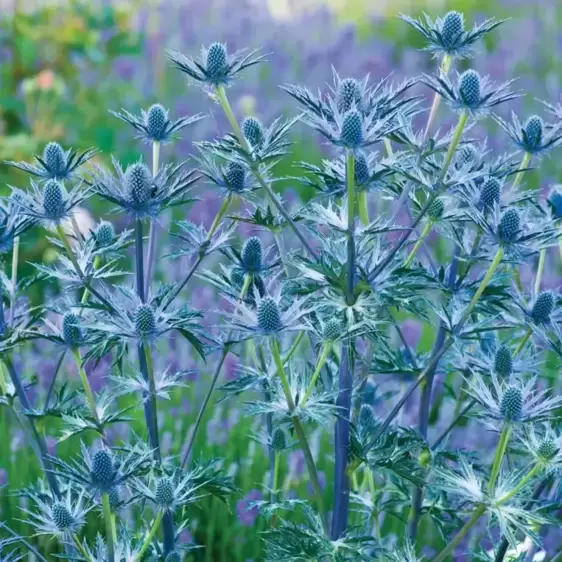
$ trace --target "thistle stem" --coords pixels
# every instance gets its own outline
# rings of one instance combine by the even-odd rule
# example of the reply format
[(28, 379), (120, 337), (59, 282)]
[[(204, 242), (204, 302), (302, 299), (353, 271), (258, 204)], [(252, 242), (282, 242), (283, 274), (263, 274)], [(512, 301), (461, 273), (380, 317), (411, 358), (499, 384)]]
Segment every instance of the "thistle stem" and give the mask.
[(137, 293), (141, 301), (145, 303), (144, 280), (144, 270), (143, 263), (144, 259), (143, 252), (143, 224), (141, 219), (137, 218), (135, 222), (135, 241), (136, 263), (136, 285)]
[(281, 454), (276, 450), (275, 455), (273, 473), (273, 478), (271, 496), (271, 501), (275, 501), (277, 494), (279, 483), (280, 455)]
[(491, 496), (495, 488), (495, 485), (501, 469), (502, 462), (506, 452), (512, 431), (512, 426), (508, 422), (504, 427), (501, 433), (492, 466), (488, 486), (488, 492)]
[(442, 182), (445, 178), (454, 156), (457, 147), (460, 141), (465, 128), (468, 121), (469, 114), (467, 111), (463, 111), (460, 115), (451, 143), (446, 154), (444, 163), (440, 174), (439, 181)]
[(534, 294), (538, 294), (541, 284), (543, 274), (546, 260), (546, 247), (540, 250), (538, 267), (537, 269), (537, 273), (534, 286)]
[(470, 518), (452, 540), (438, 555), (432, 562), (441, 562), (446, 559), (447, 556), (453, 552), (456, 547), (466, 535), (472, 527), (480, 518), (485, 512), (485, 507), (481, 505), (477, 507)]
[(299, 407), (303, 408), (310, 397), (315, 388), (316, 382), (332, 348), (332, 343), (326, 343), (323, 347), (322, 352), (318, 360), (316, 367), (306, 391), (304, 397), (299, 403)]
[(136, 556), (133, 560), (133, 562), (139, 562), (149, 547), (160, 525), (163, 515), (163, 514), (160, 510), (157, 514), (152, 524), (148, 534), (140, 550)]
[[(230, 344), (224, 344), (223, 348), (209, 387), (201, 405), (183, 457), (181, 465), (183, 469), (186, 465), (193, 447), (197, 433), (202, 421), (205, 412), (207, 408), (221, 372), (222, 367), (230, 350)], [(239, 295), (239, 301), (243, 300), (250, 286), (252, 279), (251, 275), (245, 275), (243, 285)], [(227, 341), (230, 337), (231, 335), (227, 336)]]
[(108, 562), (115, 562), (114, 544), (114, 540), (113, 527), (112, 522), (113, 518), (110, 505), (109, 496), (107, 493), (102, 493), (102, 502), (104, 517), (106, 528), (106, 539), (108, 558)]
[(523, 176), (525, 172), (525, 168), (527, 168), (531, 161), (532, 157), (531, 153), (526, 152), (521, 162), (520, 169), (517, 173), (515, 178), (513, 182), (513, 189), (518, 187), (522, 180)]
[(518, 355), (522, 350), (532, 334), (532, 329), (528, 328), (518, 345), (514, 352), (514, 356)]
[(503, 505), (520, 491), (537, 475), (542, 471), (542, 466), (537, 463), (533, 467), (523, 478), (519, 480), (515, 486), (508, 492), (497, 501), (498, 505)]
[(67, 236), (61, 224), (57, 224), (56, 229), (60, 239), (78, 275), (82, 278), (84, 277), (83, 273), (79, 264), (71, 247)]
[(403, 265), (403, 267), (409, 267), (413, 260), (419, 249), (430, 232), (433, 225), (433, 221), (429, 221), (424, 228)]
[(12, 289), (10, 297), (10, 311), (9, 320), (10, 326), (13, 326), (15, 311), (15, 307), (17, 295), (17, 289), (16, 289), (18, 277), (18, 268), (19, 254), (20, 238), (16, 237), (14, 241), (12, 254), (11, 273), (11, 281)]
[[(312, 248), (288, 212), (284, 208), (269, 185), (265, 181), (258, 168), (253, 164), (251, 170), (259, 184), (267, 194), (271, 202), (286, 221), (297, 236), (307, 251), (312, 257), (316, 257), (316, 253)], [(223, 86), (217, 86), (216, 91), (217, 97), (222, 109), (240, 144), (245, 150), (249, 149), (248, 144), (241, 130), (227, 97), (226, 92)]]
[(368, 191), (365, 189), (358, 191), (357, 197), (358, 211), (359, 217), (361, 221), (364, 226), (368, 226), (370, 222), (369, 216), (368, 201)]
[(290, 359), (294, 354), (297, 350), (306, 332), (302, 331), (298, 333), (298, 334), (286, 355), (284, 356), (283, 361), (283, 365), (286, 365)]
[(100, 423), (95, 402), (95, 400), (88, 378), (83, 366), (82, 358), (80, 352), (79, 348), (73, 348), (72, 351), (79, 373), (82, 385), (93, 417), (97, 424), (99, 425)]
[(355, 157), (353, 152), (348, 152), (346, 163), (347, 206), (347, 264), (346, 287), (346, 298), (348, 306), (353, 304), (355, 279), (355, 243), (353, 230), (355, 219), (356, 198), (355, 187)]
[[(155, 259), (155, 252), (157, 237), (157, 232), (158, 226), (156, 221), (152, 220), (150, 224), (149, 238), (147, 256), (144, 293), (148, 296), (153, 275), (153, 271)], [(152, 174), (154, 179), (157, 175), (159, 170), (160, 156), (160, 142), (154, 141), (152, 144)]]
[[(428, 138), (429, 134), (437, 115), (441, 102), (442, 98), (440, 94), (435, 93), (433, 100), (432, 105), (426, 126), (424, 134), (424, 140)], [(448, 55), (444, 55), (441, 64), (440, 69), (443, 74), (447, 75), (450, 69), (453, 60), (451, 56), (447, 54)]]
[(277, 339), (272, 338), (272, 351), (273, 357), (285, 396), (289, 410), (291, 419), (300, 445), (303, 451), (312, 485), (316, 498), (325, 533), (328, 534), (328, 526), (325, 513), (322, 493), (313, 456), (309, 447), (303, 427), (298, 416), (294, 415), (295, 405), (288, 380), (284, 368)]
[(78, 550), (84, 558), (86, 562), (93, 562), (91, 557), (88, 554), (85, 548), (81, 542), (77, 535), (73, 534), (72, 538)]

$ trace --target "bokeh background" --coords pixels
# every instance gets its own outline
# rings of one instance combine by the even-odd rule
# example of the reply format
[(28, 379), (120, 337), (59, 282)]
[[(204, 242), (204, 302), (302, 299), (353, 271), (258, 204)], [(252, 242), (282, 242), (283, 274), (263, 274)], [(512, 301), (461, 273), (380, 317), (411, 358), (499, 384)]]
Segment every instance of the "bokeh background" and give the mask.
[[(171, 48), (192, 56), (211, 41), (227, 42), (229, 50), (260, 47), (268, 54), (268, 63), (243, 73), (228, 95), (239, 116), (254, 114), (267, 122), (281, 114), (292, 115), (296, 112), (290, 98), (279, 89), (279, 84), (300, 83), (314, 90), (332, 79), (332, 66), (343, 76), (361, 77), (370, 72), (374, 81), (392, 73), (397, 80), (433, 70), (436, 63), (423, 51), (420, 37), (396, 17), (399, 13), (441, 15), (451, 8), (464, 12), (469, 22), (491, 17), (511, 19), (486, 38), (474, 60), (462, 62), (499, 81), (519, 76), (518, 86), (528, 94), (509, 106), (523, 118), (541, 110), (536, 98), (558, 103), (561, 90), (562, 0), (148, 0), (113, 1), (107, 0), (0, 0), (0, 160), (29, 160), (52, 139), (75, 149), (100, 148), (100, 164), (113, 155), (125, 165), (149, 154), (127, 126), (108, 113), (123, 108), (135, 113), (157, 101), (170, 109), (173, 116), (203, 112), (208, 117), (189, 129), (180, 141), (163, 149), (163, 160), (184, 160), (193, 152), (192, 141), (212, 138), (228, 130), (219, 109), (167, 62), (164, 49)], [(213, 546), (193, 555), (191, 560), (260, 560), (259, 523), (253, 510), (246, 510), (249, 501), (260, 498), (268, 461), (259, 446), (247, 438), (251, 426), (236, 405), (223, 405), (211, 411), (197, 444), (196, 456), (222, 455), (245, 495), (226, 507), (207, 502), (194, 516), (195, 524), (191, 538), (198, 544)], [(30, 530), (21, 522), (16, 500), (8, 493), (37, 476), (37, 466), (10, 412), (4, 407), (0, 411), (0, 487), (0, 518), (24, 534)], [(192, 422), (207, 381), (200, 377), (186, 396), (173, 396), (163, 421), (165, 446), (177, 451)], [(290, 175), (292, 161), (321, 159), (323, 145), (297, 126), (293, 153), (281, 166), (280, 175)], [(38, 392), (47, 385), (54, 369), (53, 350), (34, 348), (31, 358), (19, 359), (26, 371), (36, 376)], [(31, 272), (26, 262), (53, 260), (53, 255), (42, 232), (25, 239), (22, 249), (22, 270)], [(547, 188), (560, 180), (562, 160), (556, 157), (540, 162), (540, 171), (529, 174), (530, 185)], [(187, 212), (192, 221), (210, 221), (217, 208), (217, 193), (199, 187), (200, 201)], [(284, 469), (294, 491), (307, 486), (301, 455), (292, 453)], [(5, 193), (7, 184), (22, 186), (28, 178), (0, 163), (0, 194)], [(107, 213), (107, 208), (93, 202), (80, 219), (85, 229)], [(502, 148), (508, 139), (481, 125), (480, 133), (491, 148)], [(279, 183), (285, 197), (307, 199), (311, 194), (287, 181)], [(191, 360), (172, 344), (165, 360), (178, 365)], [(431, 330), (419, 337), (419, 326), (411, 326), (411, 337), (421, 346), (432, 344)], [(57, 287), (38, 286), (32, 296), (38, 300), (52, 298)], [(197, 298), (201, 307), (215, 308), (212, 293), (201, 288)], [(77, 443), (51, 443), (53, 450), (66, 457)], [(318, 436), (316, 450), (330, 450), (329, 436)], [(442, 108), (440, 124), (450, 124), (450, 114)], [(227, 366), (226, 378), (234, 375), (234, 362)]]

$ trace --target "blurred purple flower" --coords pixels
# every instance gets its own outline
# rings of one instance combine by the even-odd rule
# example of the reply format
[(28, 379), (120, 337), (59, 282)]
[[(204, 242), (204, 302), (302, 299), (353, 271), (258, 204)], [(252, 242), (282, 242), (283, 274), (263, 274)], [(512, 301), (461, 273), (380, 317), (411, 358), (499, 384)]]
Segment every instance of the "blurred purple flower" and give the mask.
[(262, 494), (259, 490), (253, 489), (245, 497), (237, 502), (236, 509), (238, 519), (241, 525), (250, 527), (253, 526), (258, 515), (258, 509), (255, 507), (251, 507), (251, 503), (262, 499)]

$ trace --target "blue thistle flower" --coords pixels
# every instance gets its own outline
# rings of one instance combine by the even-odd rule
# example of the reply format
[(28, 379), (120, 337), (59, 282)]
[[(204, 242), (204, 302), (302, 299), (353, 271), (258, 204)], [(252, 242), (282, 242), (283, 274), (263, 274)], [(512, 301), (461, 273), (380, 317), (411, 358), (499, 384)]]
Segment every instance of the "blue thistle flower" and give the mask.
[(338, 111), (343, 114), (352, 109), (361, 109), (362, 101), (362, 93), (360, 84), (356, 79), (350, 78), (341, 80), (336, 95), (336, 103)]
[(536, 452), (538, 457), (542, 460), (547, 463), (553, 459), (559, 453), (559, 449), (556, 443), (552, 438), (546, 437), (539, 444)]
[(454, 48), (457, 40), (461, 35), (464, 30), (464, 15), (456, 11), (451, 11), (445, 15), (441, 23), (441, 35), (444, 46), (449, 49)]
[(517, 421), (521, 418), (523, 411), (523, 397), (521, 389), (517, 386), (511, 385), (505, 388), (500, 404), (500, 411), (505, 421), (512, 422)]
[(50, 142), (45, 146), (43, 154), (43, 159), (47, 167), (52, 173), (55, 178), (64, 178), (66, 175), (66, 156), (60, 144), (56, 142)]
[(553, 293), (549, 291), (545, 291), (538, 295), (534, 303), (530, 314), (532, 319), (535, 324), (546, 324), (550, 321), (550, 317), (554, 309), (555, 302)]
[(152, 338), (156, 330), (156, 318), (154, 310), (149, 304), (141, 304), (136, 310), (134, 319), (135, 325), (135, 329), (137, 336), (140, 340), (147, 340)]
[(252, 237), (247, 239), (243, 247), (241, 255), (241, 259), (245, 272), (254, 273), (261, 270), (262, 266), (263, 251), (260, 239), (256, 237)]
[(115, 486), (110, 489), (108, 493), (110, 506), (112, 512), (115, 512), (119, 506), (121, 501), (119, 487)]
[(126, 169), (125, 176), (126, 189), (129, 194), (132, 201), (138, 205), (144, 205), (151, 199), (152, 193), (152, 176), (148, 168), (145, 164), (139, 162), (131, 165)]
[(476, 71), (469, 69), (460, 76), (458, 89), (459, 95), (464, 104), (469, 108), (474, 108), (479, 105), (481, 98), (481, 89), (482, 89), (480, 76)]
[(176, 51), (168, 50), (167, 55), (175, 67), (197, 82), (215, 87), (228, 85), (238, 73), (245, 69), (260, 63), (264, 60), (264, 55), (257, 55), (257, 50), (249, 52), (242, 50), (230, 55), (225, 44), (213, 43), (207, 48), (202, 48), (201, 59), (197, 61)]
[(485, 209), (491, 209), (495, 207), (499, 203), (501, 194), (501, 185), (498, 179), (491, 177), (484, 182), (481, 188), (480, 193), (480, 205)]
[(502, 216), (498, 228), (498, 234), (501, 242), (506, 243), (513, 242), (517, 237), (520, 231), (520, 217), (518, 211), (515, 209), (508, 209)]
[(43, 207), (47, 217), (53, 220), (60, 220), (64, 214), (65, 206), (63, 190), (64, 189), (61, 184), (54, 180), (50, 180), (45, 183), (43, 190)]
[(346, 112), (343, 118), (340, 133), (340, 141), (343, 146), (347, 148), (354, 149), (359, 148), (363, 142), (363, 118), (360, 112), (354, 109)]
[(244, 119), (241, 127), (243, 135), (253, 149), (258, 149), (262, 147), (265, 139), (264, 129), (262, 124), (256, 117), (249, 116)]
[(279, 452), (285, 450), (287, 447), (287, 440), (285, 432), (282, 428), (278, 428), (274, 431), (272, 439), (271, 445), (274, 450)]
[(113, 224), (107, 221), (101, 221), (98, 225), (94, 234), (96, 243), (99, 248), (104, 248), (110, 246), (114, 243), (115, 237), (115, 230)]
[(497, 374), (503, 377), (508, 378), (512, 374), (513, 370), (513, 361), (510, 349), (506, 346), (502, 344), (497, 350), (495, 354), (494, 363), (494, 369)]
[(260, 301), (257, 312), (258, 326), (265, 334), (271, 334), (279, 331), (282, 327), (281, 314), (278, 306), (275, 300), (270, 297), (266, 297)]
[(62, 336), (64, 341), (69, 347), (74, 348), (78, 347), (83, 342), (83, 334), (80, 325), (80, 317), (72, 312), (68, 312), (63, 316), (62, 325)]
[(235, 162), (230, 162), (227, 166), (225, 176), (226, 183), (231, 190), (236, 193), (242, 193), (245, 189), (246, 176), (247, 174), (245, 169), (242, 164)]
[(181, 562), (182, 559), (180, 554), (176, 551), (171, 551), (173, 552), (170, 552), (166, 555), (165, 562)]
[(440, 220), (444, 212), (444, 204), (442, 199), (438, 197), (433, 200), (427, 211), (428, 218), (432, 221), (436, 222)]
[(104, 490), (108, 490), (112, 488), (115, 477), (115, 471), (112, 458), (109, 452), (103, 449), (96, 452), (92, 459), (92, 478), (97, 485)]
[(64, 502), (58, 501), (53, 503), (51, 507), (51, 513), (52, 519), (57, 528), (61, 532), (65, 532), (74, 530), (75, 524), (75, 520), (72, 514), (67, 505)]
[(536, 115), (529, 117), (524, 126), (524, 131), (528, 146), (531, 150), (528, 152), (534, 152), (541, 146), (542, 142), (544, 127), (544, 122), (539, 116)]
[(148, 136), (154, 140), (159, 141), (163, 139), (165, 132), (165, 128), (168, 121), (168, 113), (162, 105), (158, 104), (154, 104), (148, 110), (146, 118), (146, 124)]
[(156, 483), (156, 487), (154, 496), (155, 498), (155, 502), (159, 507), (164, 508), (168, 508), (173, 505), (175, 497), (175, 487), (173, 482), (171, 478), (165, 476), (158, 479)]
[(335, 318), (331, 318), (325, 323), (322, 334), (323, 340), (326, 342), (332, 342), (337, 341), (341, 337), (343, 330), (343, 324), (339, 319)]
[(550, 193), (548, 199), (548, 204), (550, 208), (553, 217), (557, 219), (562, 219), (562, 191), (560, 186), (555, 186)]
[(357, 186), (361, 186), (367, 184), (371, 178), (371, 174), (368, 162), (366, 157), (364, 153), (360, 153), (356, 155), (355, 164), (355, 170), (354, 174), (355, 182)]

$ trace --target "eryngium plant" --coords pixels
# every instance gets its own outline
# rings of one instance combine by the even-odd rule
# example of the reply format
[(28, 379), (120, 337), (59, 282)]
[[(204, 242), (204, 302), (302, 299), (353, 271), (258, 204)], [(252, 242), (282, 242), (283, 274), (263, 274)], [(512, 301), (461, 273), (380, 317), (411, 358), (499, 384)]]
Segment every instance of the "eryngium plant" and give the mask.
[[(197, 511), (189, 508), (210, 494), (228, 502), (237, 489), (218, 459), (198, 459), (193, 445), (217, 390), (225, 401), (244, 394), (246, 414), (255, 418), (255, 435), (270, 459), (261, 501), (253, 502), (263, 520), (263, 559), (295, 561), (423, 560), (428, 546), (436, 550), (434, 562), (468, 551), (473, 559), (502, 561), (510, 547), (539, 541), (558, 510), (554, 488), (562, 465), (561, 396), (545, 382), (546, 358), (559, 367), (562, 350), (560, 295), (541, 290), (544, 274), (559, 265), (547, 249), (559, 244), (561, 207), (557, 187), (546, 201), (524, 182), (533, 156), (544, 157), (559, 144), (561, 121), (513, 115), (510, 123), (494, 114), (519, 95), (508, 83), (498, 85), (471, 69), (448, 77), (455, 60), (471, 56), (478, 41), (501, 23), (490, 20), (471, 28), (458, 12), (434, 20), (402, 18), (425, 36), (428, 52), (442, 59), (436, 73), (394, 85), (385, 78), (375, 83), (368, 77), (342, 77), (334, 70), (334, 85), (315, 94), (299, 84), (282, 86), (298, 104), (297, 118), (263, 124), (256, 115), (239, 120), (226, 94), (248, 67), (266, 62), (258, 51), (230, 53), (221, 42), (203, 48), (200, 59), (169, 51), (172, 63), (216, 100), (232, 128), (214, 141), (197, 143), (197, 163), (161, 164), (160, 148), (202, 116), (173, 117), (161, 104), (115, 112), (152, 150), (152, 162), (84, 168), (94, 150), (80, 154), (51, 142), (34, 164), (11, 163), (34, 177), (27, 188), (14, 189), (0, 207), (0, 253), (12, 254), (11, 269), (0, 277), (1, 400), (18, 415), (44, 471), (44, 479), (21, 491), (26, 498), (23, 514), (34, 534), (52, 537), (72, 560), (119, 562), (189, 559), (192, 548), (181, 531), (193, 527)], [(212, 371), (191, 432), (174, 440), (172, 451), (161, 448), (161, 422), (170, 393), (183, 394), (188, 370), (169, 367), (165, 353), (170, 340), (206, 360)], [(39, 276), (59, 282), (62, 296), (39, 310), (25, 306), (23, 296), (33, 280), (18, 281), (18, 240), (28, 229), (46, 227), (59, 259), (52, 265), (36, 264)], [(310, 203), (290, 210), (274, 188), (277, 163), (292, 151), (291, 128), (300, 120), (327, 143), (323, 165), (298, 162), (293, 179), (317, 190)], [(220, 207), (209, 227), (184, 220), (172, 225), (174, 251), (162, 251), (155, 226), (174, 206), (189, 206), (196, 198), (197, 182), (220, 190)], [(29, 340), (43, 339), (61, 349), (57, 371), (47, 396), (31, 395), (17, 357)], [(132, 223), (135, 231), (118, 233), (108, 215), (86, 236), (72, 225), (76, 208), (95, 196), (108, 201)], [(310, 482), (310, 495), (294, 496), (283, 482), (288, 450), (301, 449)], [(466, 135), (475, 120), (491, 116), (501, 126), (506, 152), (494, 153)], [(39, 426), (60, 428), (59, 439), (83, 439), (70, 460), (50, 455)], [(189, 300), (193, 281), (209, 283), (224, 310), (197, 310)], [(403, 331), (403, 319), (426, 323), (434, 337), (432, 350), (414, 348)], [(429, 87), (434, 102), (421, 132), (417, 127), (424, 100), (409, 93), (416, 80)], [(456, 112), (454, 129), (433, 134), (441, 98)], [(119, 441), (112, 426), (144, 417), (145, 434)], [(5, 556), (20, 559), (15, 547), (47, 560), (27, 539), (10, 533)], [(238, 376), (217, 389), (223, 366), (229, 353), (238, 356)], [(93, 361), (106, 366), (102, 390), (93, 391), (86, 368)], [(191, 260), (180, 279), (166, 280), (164, 262), (176, 259)], [(66, 357), (71, 355), (80, 380), (63, 380)], [(478, 439), (459, 442), (460, 425), (470, 423)], [(94, 537), (85, 523), (96, 513), (104, 528)], [(240, 223), (253, 226), (254, 237), (234, 238)], [(318, 435), (333, 434), (332, 447), (318, 451)], [(521, 269), (535, 271), (531, 287), (522, 281)], [(439, 254), (427, 243), (430, 232), (441, 241)], [(319, 466), (334, 476), (322, 487)], [(132, 277), (120, 269), (132, 257)], [(483, 534), (496, 538), (487, 551)], [(400, 415), (408, 403), (412, 416)]]

